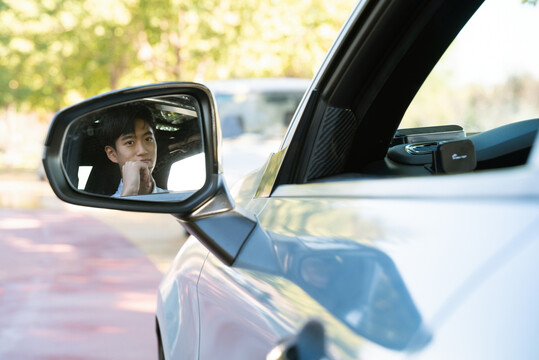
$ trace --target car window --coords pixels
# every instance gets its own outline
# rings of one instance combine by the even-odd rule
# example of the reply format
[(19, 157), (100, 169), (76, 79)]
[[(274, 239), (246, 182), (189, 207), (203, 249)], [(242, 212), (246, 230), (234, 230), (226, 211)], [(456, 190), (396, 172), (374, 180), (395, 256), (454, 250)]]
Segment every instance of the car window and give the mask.
[[(339, 85), (332, 89), (325, 90), (330, 101), (327, 109), (315, 113), (319, 118), (319, 127), (313, 127), (304, 146), (309, 150), (302, 153), (307, 163), (293, 174), (301, 183), (340, 175), (388, 177), (419, 176), (466, 173), (526, 165), (539, 127), (539, 104), (536, 100), (539, 96), (539, 49), (536, 45), (539, 31), (539, 6), (531, 1), (507, 0), (486, 0), (463, 26), (474, 6), (466, 10), (455, 7), (450, 9), (447, 18), (441, 13), (431, 17), (422, 34), (416, 37), (411, 31), (402, 35), (406, 40), (399, 44), (406, 48), (409, 39), (411, 45), (404, 56), (400, 57), (400, 50), (393, 50), (395, 56), (386, 57), (373, 51), (371, 60), (377, 59), (394, 70), (389, 77), (380, 69), (371, 74), (356, 69), (370, 68), (371, 63), (360, 57), (347, 68), (347, 78), (338, 79), (339, 72), (332, 76)], [(444, 52), (417, 92), (416, 87), (443, 47)], [(371, 41), (388, 41), (383, 32), (380, 38), (373, 37)], [(348, 79), (360, 79), (368, 85), (357, 85)], [(291, 159), (286, 171), (293, 172), (295, 168)], [(405, 112), (403, 105), (411, 102)], [(461, 29), (455, 38), (455, 29)], [(454, 40), (446, 47), (449, 38)], [(360, 94), (354, 99), (355, 90)]]
[(409, 128), (451, 124), (460, 125), (468, 134), (485, 131), (506, 124), (539, 117), (539, 49), (537, 45), (539, 30), (539, 6), (533, 2), (514, 0), (487, 0), (468, 22), (439, 61), (411, 103), (401, 123), (399, 128)]

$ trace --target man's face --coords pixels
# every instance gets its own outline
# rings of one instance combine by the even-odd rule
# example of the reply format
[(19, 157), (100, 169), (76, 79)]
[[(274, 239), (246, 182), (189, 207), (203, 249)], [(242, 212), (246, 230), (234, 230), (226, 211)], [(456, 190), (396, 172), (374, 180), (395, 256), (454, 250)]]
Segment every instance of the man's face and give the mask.
[(126, 162), (141, 162), (146, 163), (151, 173), (155, 166), (157, 154), (156, 144), (153, 130), (146, 121), (139, 119), (135, 119), (135, 133), (123, 134), (116, 140), (115, 145), (116, 149), (106, 145), (105, 150), (110, 160), (118, 164), (121, 170)]

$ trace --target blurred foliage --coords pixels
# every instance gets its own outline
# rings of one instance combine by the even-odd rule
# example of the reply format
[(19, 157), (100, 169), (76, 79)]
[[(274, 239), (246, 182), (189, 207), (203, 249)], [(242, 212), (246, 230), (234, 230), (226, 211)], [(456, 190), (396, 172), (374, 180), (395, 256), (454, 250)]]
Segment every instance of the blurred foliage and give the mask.
[(468, 132), (479, 132), (509, 123), (529, 119), (536, 118), (539, 113), (539, 81), (532, 76), (526, 75), (511, 76), (505, 82), (492, 85), (471, 84), (451, 87), (446, 82), (441, 74), (433, 73), (420, 90), (406, 113), (400, 126), (402, 128), (409, 128), (425, 126), (456, 124), (461, 125)]
[[(539, 111), (539, 83), (536, 59), (539, 53), (534, 45), (536, 41), (535, 36), (539, 27), (539, 8), (535, 7), (535, 1), (512, 1), (500, 0), (487, 2), (469, 22), (438, 62), (412, 101), (400, 125), (401, 128), (451, 124), (461, 125), (467, 132), (479, 132), (506, 124), (527, 119), (537, 118)], [(495, 21), (485, 21), (487, 16)]]
[(311, 78), (353, 5), (352, 0), (337, 0), (330, 2), (319, 0), (303, 0), (292, 2), (281, 0), (200, 0), (196, 1), (172, 0), (0, 0), (0, 82), (4, 90), (0, 95), (0, 107), (11, 106), (20, 111), (54, 111), (87, 97), (109, 90), (146, 83), (177, 80), (196, 81), (234, 77), (290, 76)]

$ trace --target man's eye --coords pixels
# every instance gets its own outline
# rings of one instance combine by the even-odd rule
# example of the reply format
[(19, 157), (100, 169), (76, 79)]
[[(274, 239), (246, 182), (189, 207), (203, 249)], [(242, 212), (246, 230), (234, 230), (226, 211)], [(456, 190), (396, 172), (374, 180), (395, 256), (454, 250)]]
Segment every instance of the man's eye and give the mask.
[(155, 141), (153, 137), (149, 137), (145, 139), (147, 140), (146, 141), (150, 142), (154, 142)]
[(128, 141), (124, 144), (127, 145), (129, 146), (134, 144), (134, 141)]

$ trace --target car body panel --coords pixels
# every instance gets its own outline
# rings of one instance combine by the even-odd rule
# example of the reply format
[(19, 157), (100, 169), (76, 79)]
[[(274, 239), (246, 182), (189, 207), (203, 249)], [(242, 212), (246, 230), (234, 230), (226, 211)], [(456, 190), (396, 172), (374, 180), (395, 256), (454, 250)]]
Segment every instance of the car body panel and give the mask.
[(162, 281), (159, 287), (157, 305), (157, 316), (161, 337), (163, 349), (167, 359), (171, 358), (180, 359), (191, 359), (198, 358), (199, 347), (198, 296), (198, 281), (201, 270), (209, 252), (196, 238), (190, 237), (182, 247), (172, 264), (170, 269)]
[(536, 280), (536, 275), (539, 270), (539, 243), (536, 238), (539, 228), (537, 221), (522, 237), (517, 248), (508, 249), (514, 256), (508, 257), (505, 262), (493, 262), (482, 271), (487, 274), (482, 282), (469, 282), (469, 288), (475, 287), (467, 297), (463, 297), (450, 315), (441, 323), (431, 346), (411, 358), (416, 359), (489, 359), (535, 359), (539, 351), (539, 345), (536, 340), (536, 336), (539, 332), (539, 310), (537, 306), (539, 299), (539, 287)]
[[(294, 335), (309, 318), (320, 319), (327, 333), (330, 358), (361, 358), (369, 356), (385, 358), (403, 358), (423, 349), (427, 355), (442, 352), (446, 340), (437, 341), (440, 333), (449, 332), (454, 313), (479, 311), (486, 295), (478, 284), (491, 284), (492, 278), (504, 277), (506, 282), (513, 276), (527, 276), (522, 269), (510, 270), (513, 259), (524, 255), (539, 242), (536, 238), (539, 222), (536, 179), (538, 174), (532, 165), (498, 172), (506, 176), (491, 177), (488, 172), (465, 176), (445, 176), (441, 187), (437, 178), (408, 178), (383, 181), (367, 179), (339, 179), (310, 184), (281, 186), (268, 198), (253, 199), (244, 205), (257, 213), (259, 226), (249, 239), (232, 267), (225, 266), (211, 254), (203, 269), (199, 283), (201, 340), (200, 358), (260, 358), (266, 355), (276, 343)], [(490, 307), (503, 307), (506, 302), (505, 287), (489, 286)], [(497, 319), (498, 326), (515, 326), (519, 318), (508, 315)], [(466, 184), (471, 190), (455, 198), (455, 192)], [(394, 192), (403, 193), (403, 188), (410, 189), (405, 197), (395, 198)], [(454, 350), (455, 357), (466, 357), (465, 349)], [(378, 273), (378, 276), (362, 277), (362, 273)], [(415, 192), (410, 180), (422, 190)], [(243, 191), (252, 195), (252, 187)], [(512, 221), (505, 221), (509, 213)]]
[[(256, 319), (256, 314), (265, 313), (275, 315), (276, 311), (285, 323), (287, 318), (295, 320), (293, 330), (312, 316), (325, 318), (338, 317), (349, 326), (353, 326), (354, 317), (361, 318), (360, 314), (368, 314), (377, 321), (364, 325), (360, 324), (355, 333), (368, 339), (376, 336), (370, 332), (379, 324), (389, 324), (386, 331), (391, 331), (391, 325), (399, 313), (413, 314), (416, 307), (421, 319), (421, 325), (412, 321), (408, 343), (395, 345), (401, 350), (421, 348), (430, 336), (423, 333), (419, 339), (414, 338), (414, 331), (432, 331), (441, 325), (454, 309), (473, 292), (473, 285), (488, 279), (491, 268), (501, 266), (531, 239), (536, 232), (539, 216), (534, 196), (493, 201), (491, 197), (480, 199), (476, 197), (456, 199), (446, 196), (446, 202), (427, 198), (394, 200), (346, 196), (332, 197), (331, 189), (343, 184), (329, 182), (322, 184), (295, 186), (317, 187), (316, 193), (325, 197), (298, 195), (279, 196), (279, 191), (269, 200), (258, 217), (262, 228), (269, 234), (281, 272), (278, 276), (262, 272), (244, 274), (241, 269), (220, 269), (218, 262), (210, 269), (205, 269), (203, 277), (222, 271), (247, 278), (243, 283), (227, 286), (228, 282), (217, 279), (207, 280), (216, 288), (204, 294), (210, 298), (216, 294), (227, 294), (229, 304), (223, 306), (226, 314), (233, 314), (237, 326), (238, 318)], [(339, 290), (328, 285), (325, 289), (321, 284), (335, 284), (338, 280), (348, 284), (341, 295), (372, 293), (373, 284), (368, 281), (354, 285), (360, 272), (351, 271), (352, 267), (362, 263), (361, 257), (366, 251), (377, 253), (381, 259), (387, 258), (394, 266), (381, 267), (385, 278), (401, 279), (405, 286), (395, 303), (396, 309), (382, 311), (377, 309), (375, 300), (363, 301), (359, 298), (353, 302), (357, 307), (346, 308), (344, 299), (339, 302)], [(311, 252), (311, 262), (319, 263), (318, 267), (332, 269), (322, 274), (310, 274), (316, 280), (305, 278), (305, 273), (290, 272), (285, 265), (300, 263)], [(263, 260), (252, 255), (258, 252), (260, 257), (268, 256), (267, 245), (247, 254), (241, 253), (236, 266), (249, 268), (249, 264), (259, 265)], [(284, 279), (291, 281), (294, 288), (300, 288), (305, 298), (283, 299), (275, 295), (283, 292), (276, 283)], [(359, 351), (380, 354), (382, 346), (396, 347), (390, 340), (378, 339)], [(339, 339), (339, 349), (343, 350), (343, 340), (354, 334), (332, 336), (340, 327), (324, 320), (329, 339)], [(324, 267), (324, 258), (340, 257), (345, 271), (336, 271), (337, 265), (329, 263)], [(245, 314), (250, 303), (262, 307), (264, 296), (270, 298), (264, 310), (258, 309)], [(238, 294), (239, 289), (261, 292), (256, 299), (248, 299), (255, 295)], [(310, 302), (324, 305), (309, 313), (307, 309)], [(507, 212), (520, 220), (506, 223)], [(250, 242), (261, 241), (252, 237), (246, 246), (256, 246)], [(208, 329), (215, 324), (214, 319), (208, 319)], [(281, 244), (295, 244), (295, 251)], [(323, 287), (313, 292), (312, 283)], [(393, 280), (395, 289), (399, 289), (398, 280)], [(256, 324), (258, 334), (264, 326)], [(408, 291), (413, 301), (406, 301)], [(238, 303), (230, 304), (233, 300), (237, 295)], [(398, 309), (408, 303), (407, 310)], [(277, 332), (275, 336), (291, 335)], [(332, 354), (338, 359), (344, 354)], [(361, 354), (347, 354), (354, 358)], [(288, 315), (284, 309), (292, 308)], [(337, 255), (343, 251), (349, 255)], [(355, 250), (358, 256), (350, 256)], [(348, 184), (347, 189), (354, 188)]]
[[(210, 258), (201, 277), (200, 296), (205, 299), (201, 304), (201, 329), (205, 335), (201, 342), (201, 359), (208, 359), (218, 357), (234, 359), (264, 358), (276, 344), (296, 334), (308, 318), (317, 318), (324, 319), (325, 324), (331, 324), (331, 329), (338, 329), (338, 346), (333, 350), (342, 358), (354, 358), (353, 347), (345, 347), (356, 342), (358, 337), (346, 329), (345, 325), (336, 320), (316, 301), (291, 279), (284, 278), (278, 272), (269, 273), (260, 268), (254, 269), (237, 267), (223, 268), (217, 258)], [(347, 342), (343, 342), (345, 337), (352, 338)]]

